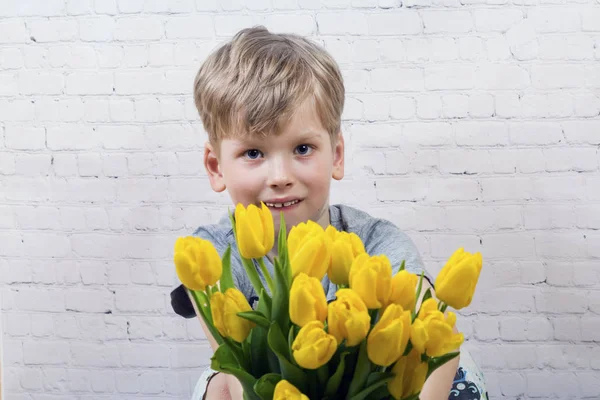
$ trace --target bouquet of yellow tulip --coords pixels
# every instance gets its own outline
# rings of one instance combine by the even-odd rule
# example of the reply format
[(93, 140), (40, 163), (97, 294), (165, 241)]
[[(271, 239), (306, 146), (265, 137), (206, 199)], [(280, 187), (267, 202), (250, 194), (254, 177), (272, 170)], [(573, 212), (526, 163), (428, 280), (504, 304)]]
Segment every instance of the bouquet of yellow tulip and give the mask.
[[(286, 238), (286, 226), (282, 212), (273, 277), (262, 260), (274, 247), (274, 225), (270, 210), (262, 203), (262, 207), (238, 205), (230, 216), (242, 264), (259, 297), (256, 310), (252, 310), (246, 298), (233, 284), (229, 247), (221, 259), (210, 242), (196, 237), (178, 238), (175, 247), (174, 263), (180, 280), (192, 293), (202, 317), (220, 346), (211, 359), (211, 368), (235, 376), (243, 386), (245, 399), (417, 399), (426, 379), (434, 370), (459, 354), (456, 350), (463, 341), (463, 334), (453, 333), (457, 315), (445, 312), (448, 305), (458, 310), (470, 304), (482, 265), (481, 253), (471, 254), (459, 248), (437, 276), (436, 287), (439, 302), (432, 298), (429, 288), (424, 294), (420, 307), (416, 309), (424, 279), (406, 271), (403, 264), (393, 277), (389, 259), (384, 255), (368, 256), (359, 237), (352, 233), (340, 232), (330, 225), (326, 230), (311, 221), (293, 227)], [(339, 287), (335, 300), (328, 304), (321, 282), (325, 274)], [(258, 273), (258, 268), (263, 273), (266, 288)]]

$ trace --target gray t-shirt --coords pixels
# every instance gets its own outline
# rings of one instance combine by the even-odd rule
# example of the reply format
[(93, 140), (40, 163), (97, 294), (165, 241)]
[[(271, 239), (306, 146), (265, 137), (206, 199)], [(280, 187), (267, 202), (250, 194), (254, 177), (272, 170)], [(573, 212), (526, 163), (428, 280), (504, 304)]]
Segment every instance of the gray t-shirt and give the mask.
[[(346, 205), (330, 205), (330, 224), (340, 231), (352, 232), (359, 236), (363, 243), (368, 254), (373, 255), (385, 254), (390, 260), (394, 273), (398, 270), (403, 260), (407, 271), (420, 275), (424, 268), (423, 263), (416, 247), (410, 238), (393, 224), (386, 220), (372, 217), (367, 213)], [(213, 243), (220, 255), (224, 253), (229, 244), (232, 248), (231, 264), (233, 277), (237, 288), (245, 295), (253, 309), (258, 298), (244, 270), (235, 243), (235, 239), (229, 218), (227, 214), (216, 224), (201, 226), (193, 234)], [(326, 275), (322, 282), (328, 302), (334, 300), (338, 285), (331, 283)], [(265, 257), (265, 263), (269, 271), (273, 274), (273, 264)], [(257, 265), (258, 272), (266, 288), (266, 283)], [(430, 275), (425, 271), (424, 276), (432, 283)]]

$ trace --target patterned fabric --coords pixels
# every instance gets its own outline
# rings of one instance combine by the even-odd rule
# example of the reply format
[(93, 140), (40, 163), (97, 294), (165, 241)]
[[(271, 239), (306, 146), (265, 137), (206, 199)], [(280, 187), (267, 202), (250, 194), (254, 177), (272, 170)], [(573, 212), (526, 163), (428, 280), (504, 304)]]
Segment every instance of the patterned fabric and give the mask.
[(463, 348), (461, 350), (459, 367), (455, 376), (451, 392), (450, 391), (449, 400), (488, 400), (488, 394), (485, 385), (483, 374), (472, 358), (468, 351)]

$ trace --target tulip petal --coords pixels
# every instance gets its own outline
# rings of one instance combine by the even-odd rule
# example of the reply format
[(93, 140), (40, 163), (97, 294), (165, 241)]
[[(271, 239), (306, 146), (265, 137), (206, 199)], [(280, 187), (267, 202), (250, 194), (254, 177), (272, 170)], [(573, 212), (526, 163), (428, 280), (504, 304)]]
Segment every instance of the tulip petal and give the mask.
[(175, 253), (174, 260), (177, 275), (179, 279), (185, 287), (192, 290), (203, 291), (205, 290), (206, 284), (200, 277), (198, 264), (192, 260), (188, 253), (184, 252)]

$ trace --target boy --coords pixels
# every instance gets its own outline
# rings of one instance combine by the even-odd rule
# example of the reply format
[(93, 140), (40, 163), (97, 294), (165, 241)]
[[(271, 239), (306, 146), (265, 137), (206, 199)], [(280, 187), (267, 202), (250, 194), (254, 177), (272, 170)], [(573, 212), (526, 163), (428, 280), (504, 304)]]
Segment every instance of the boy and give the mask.
[[(416, 249), (410, 239), (389, 222), (373, 218), (365, 213), (344, 205), (329, 206), (330, 179), (341, 180), (344, 175), (344, 140), (340, 130), (345, 91), (339, 68), (329, 54), (316, 44), (296, 35), (276, 35), (260, 27), (242, 30), (230, 41), (210, 55), (198, 72), (194, 87), (195, 102), (209, 139), (205, 146), (204, 163), (212, 190), (219, 192), (227, 190), (234, 205), (240, 203), (244, 205), (265, 203), (272, 211), (277, 233), (279, 229), (279, 214), (283, 210), (288, 228), (311, 219), (326, 228), (330, 223), (340, 230), (355, 232), (362, 239), (369, 254), (386, 254), (396, 270), (404, 259), (409, 271), (420, 274), (424, 267)], [(231, 398), (237, 400), (242, 398), (241, 386), (234, 377), (221, 374), (207, 376), (206, 372), (197, 389), (197, 398), (216, 399)], [(458, 365), (458, 357), (436, 371), (427, 381), (420, 399), (447, 399)], [(235, 239), (226, 215), (219, 224), (200, 227), (194, 234), (212, 242), (221, 254)], [(232, 245), (232, 268), (236, 285), (245, 295), (252, 306), (257, 298), (240, 263), (238, 253)], [(188, 312), (182, 312), (181, 287), (173, 293), (173, 307), (179, 314), (194, 315), (187, 302)], [(336, 286), (324, 277), (323, 284), (329, 302), (335, 298)], [(214, 351), (218, 346), (200, 319), (204, 330)], [(272, 261), (275, 249), (268, 257), (267, 266), (272, 271)], [(207, 380), (208, 388), (203, 394)]]

